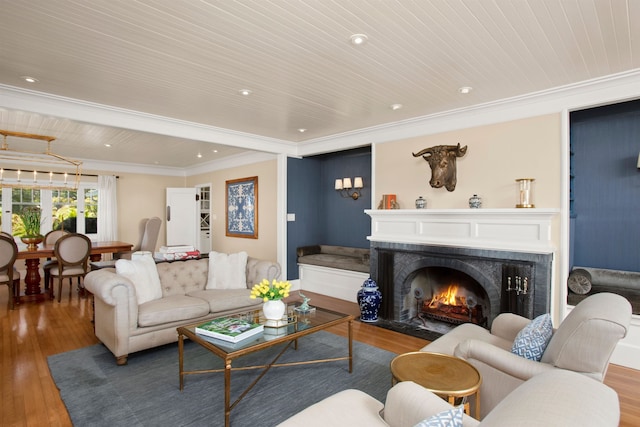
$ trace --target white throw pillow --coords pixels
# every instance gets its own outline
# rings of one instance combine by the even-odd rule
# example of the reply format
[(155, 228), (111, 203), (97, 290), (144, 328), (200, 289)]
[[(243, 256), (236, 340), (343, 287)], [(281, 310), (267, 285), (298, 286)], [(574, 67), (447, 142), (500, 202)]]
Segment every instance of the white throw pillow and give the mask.
[(246, 289), (246, 267), (248, 255), (245, 251), (232, 254), (220, 253), (213, 251), (209, 253), (209, 260), (208, 279), (206, 289)]
[(140, 253), (135, 252), (132, 256), (132, 260), (120, 259), (116, 261), (116, 273), (129, 279), (133, 284), (136, 290), (136, 296), (139, 305), (144, 303), (162, 298), (162, 288), (155, 262), (150, 252)]

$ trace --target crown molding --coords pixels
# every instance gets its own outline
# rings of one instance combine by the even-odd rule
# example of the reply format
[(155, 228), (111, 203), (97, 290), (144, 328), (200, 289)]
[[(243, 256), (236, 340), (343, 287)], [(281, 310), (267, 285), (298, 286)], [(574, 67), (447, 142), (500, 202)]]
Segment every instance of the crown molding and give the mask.
[(274, 160), (278, 158), (278, 154), (255, 152), (248, 151), (247, 152), (225, 157), (225, 158), (209, 162), (196, 166), (185, 169), (185, 176), (191, 176), (242, 166), (258, 163), (260, 162)]
[(144, 164), (140, 164), (120, 162), (98, 161), (90, 159), (80, 159), (83, 163), (82, 167), (83, 171), (100, 172), (108, 172), (109, 174), (120, 173), (125, 173), (149, 175), (186, 177), (186, 173), (184, 168), (180, 168), (161, 166), (156, 166)]
[(255, 150), (273, 153), (296, 154), (297, 147), (296, 143), (288, 141), (235, 131), (227, 129), (131, 110), (66, 97), (0, 84), (0, 107), (20, 110), (58, 117), (104, 126), (127, 129), (144, 132), (220, 144), (222, 140), (224, 145), (243, 148), (250, 147)]
[(535, 116), (587, 108), (634, 99), (640, 97), (640, 68), (629, 71), (560, 87), (453, 110), (335, 135), (306, 141), (299, 143), (298, 156), (307, 156), (356, 148), (370, 144), (390, 142), (420, 136), (520, 119)]
[(0, 107), (23, 110), (101, 125), (209, 142), (244, 148), (249, 147), (257, 152), (250, 152), (188, 168), (173, 168), (84, 160), (84, 167), (99, 170), (174, 176), (189, 176), (272, 159), (278, 154), (294, 157), (301, 157), (339, 151), (398, 140), (502, 122), (541, 115), (581, 109), (634, 99), (640, 97), (640, 68), (629, 71), (551, 89), (406, 120), (305, 141), (299, 143), (254, 135), (211, 126), (53, 95), (0, 84)]

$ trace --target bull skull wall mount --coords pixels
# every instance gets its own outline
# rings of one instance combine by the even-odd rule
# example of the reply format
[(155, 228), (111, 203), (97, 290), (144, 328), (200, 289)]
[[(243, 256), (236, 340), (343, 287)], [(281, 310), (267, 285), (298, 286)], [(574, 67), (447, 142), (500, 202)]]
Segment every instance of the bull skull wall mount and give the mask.
[(467, 146), (461, 147), (459, 142), (457, 146), (451, 145), (440, 145), (424, 149), (417, 153), (411, 153), (415, 157), (423, 156), (424, 160), (428, 162), (431, 169), (431, 178), (429, 182), (432, 188), (437, 188), (444, 187), (450, 192), (454, 191), (457, 182), (456, 171), (456, 158), (464, 156), (467, 150)]

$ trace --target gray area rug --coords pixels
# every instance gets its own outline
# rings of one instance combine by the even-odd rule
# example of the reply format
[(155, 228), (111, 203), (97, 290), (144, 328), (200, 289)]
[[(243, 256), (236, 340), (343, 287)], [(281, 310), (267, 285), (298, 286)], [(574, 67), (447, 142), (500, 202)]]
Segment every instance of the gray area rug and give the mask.
[[(178, 350), (176, 343), (130, 355), (126, 366), (117, 366), (113, 355), (101, 344), (48, 357), (49, 368), (75, 426), (224, 426), (224, 381), (222, 373), (215, 373), (186, 376), (184, 391), (179, 391)], [(364, 391), (383, 402), (391, 385), (390, 362), (395, 354), (353, 341), (354, 357), (353, 372), (348, 374), (348, 361), (288, 367), (272, 368), (231, 412), (230, 422), (233, 427), (266, 427), (273, 426), (312, 404), (341, 390), (355, 388)], [(347, 339), (327, 332), (319, 332), (300, 339), (297, 351), (290, 347), (278, 362), (347, 356)], [(222, 367), (222, 360), (190, 341), (185, 341), (185, 369), (205, 369)], [(257, 377), (259, 370), (232, 372), (232, 402)], [(271, 360), (282, 347), (278, 347), (245, 356), (235, 361), (233, 367), (265, 363)]]

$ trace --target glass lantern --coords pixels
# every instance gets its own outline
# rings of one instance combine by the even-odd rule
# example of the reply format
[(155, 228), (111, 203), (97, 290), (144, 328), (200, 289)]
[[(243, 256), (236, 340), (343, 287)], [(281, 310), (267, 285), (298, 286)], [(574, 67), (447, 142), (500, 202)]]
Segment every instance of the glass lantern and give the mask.
[(535, 206), (533, 203), (533, 191), (532, 186), (535, 179), (531, 178), (523, 178), (519, 179), (515, 179), (518, 184), (518, 203), (516, 204), (516, 208), (534, 208)]

